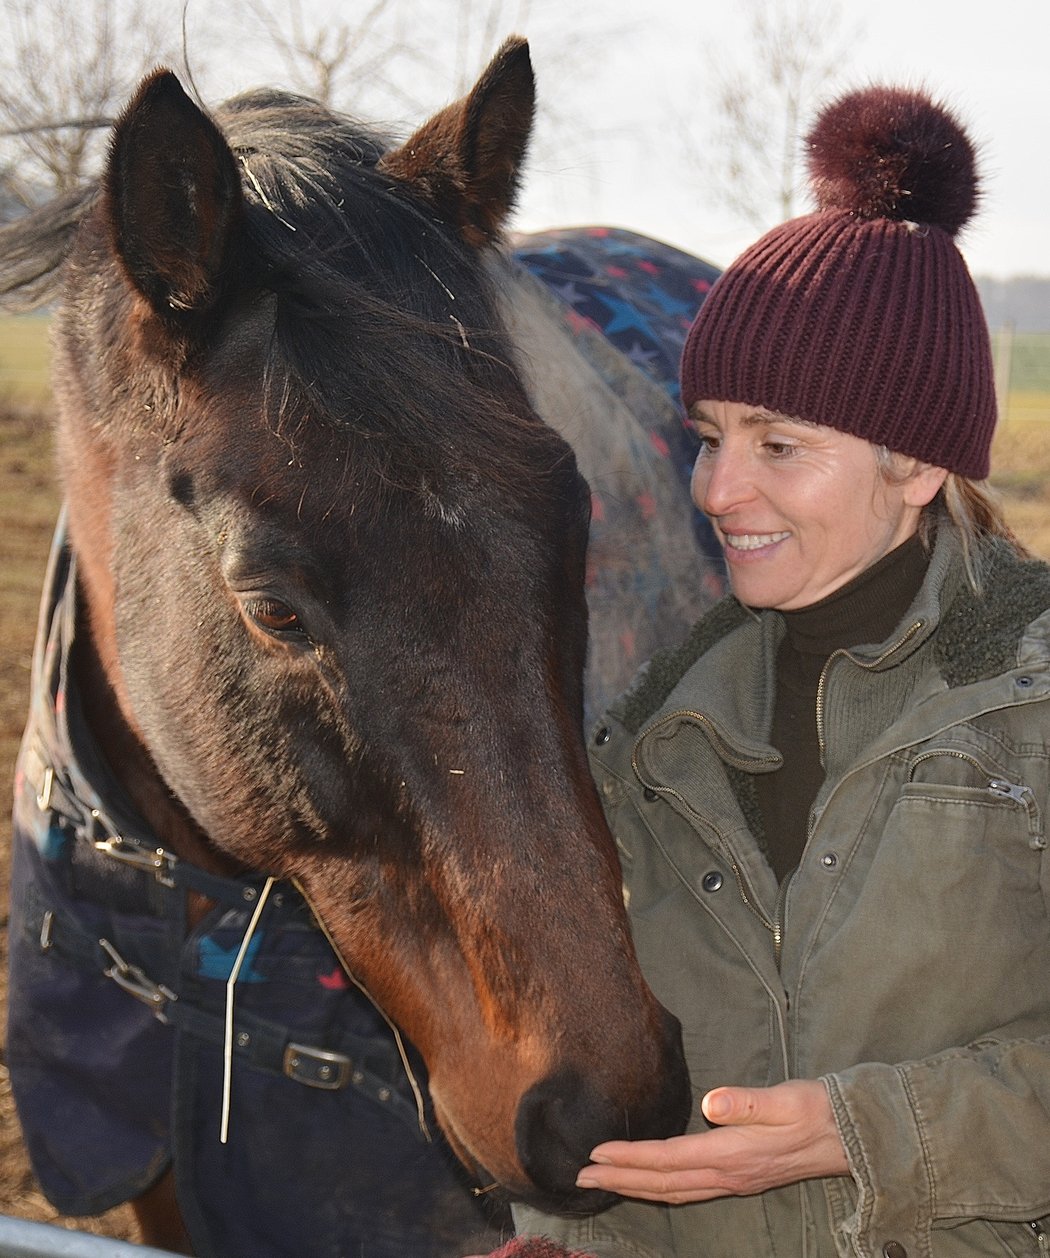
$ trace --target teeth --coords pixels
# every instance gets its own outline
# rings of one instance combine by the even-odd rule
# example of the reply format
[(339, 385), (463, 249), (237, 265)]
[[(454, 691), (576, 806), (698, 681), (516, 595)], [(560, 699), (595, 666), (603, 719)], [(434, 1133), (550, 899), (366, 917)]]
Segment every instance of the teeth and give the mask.
[(790, 536), (790, 532), (779, 532), (764, 534), (747, 534), (725, 535), (726, 544), (736, 549), (745, 550), (752, 550), (784, 540)]

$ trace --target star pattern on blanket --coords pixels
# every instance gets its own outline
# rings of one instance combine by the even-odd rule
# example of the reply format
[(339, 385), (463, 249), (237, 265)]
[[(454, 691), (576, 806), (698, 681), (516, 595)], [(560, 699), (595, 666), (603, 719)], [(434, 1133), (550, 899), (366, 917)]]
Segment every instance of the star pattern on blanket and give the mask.
[(667, 245), (618, 228), (557, 229), (520, 238), (513, 257), (548, 287), (584, 325), (596, 328), (675, 399), (678, 395), (678, 362), (687, 331), (696, 312), (719, 273), (715, 266)]
[[(562, 305), (565, 325), (577, 337), (597, 330), (629, 363), (662, 388), (677, 408), (679, 401), (678, 367), (685, 340), (694, 316), (720, 273), (715, 266), (663, 243), (622, 229), (596, 227), (560, 229), (519, 237), (512, 250), (515, 260), (539, 280)], [(695, 436), (686, 427), (684, 421), (649, 433), (652, 449), (672, 464), (687, 494), (698, 447)], [(702, 551), (717, 562), (721, 552), (708, 521), (696, 511), (693, 528)], [(644, 517), (650, 504), (642, 498), (635, 500)], [(595, 502), (595, 519), (602, 519), (603, 504)]]
[[(227, 982), (232, 972), (242, 942), (239, 938), (228, 948), (224, 947), (212, 934), (201, 939), (198, 951), (198, 973), (200, 977)], [(253, 964), (258, 956), (262, 942), (262, 934), (257, 934), (249, 941), (237, 980), (238, 984), (266, 982), (266, 976), (253, 969)]]

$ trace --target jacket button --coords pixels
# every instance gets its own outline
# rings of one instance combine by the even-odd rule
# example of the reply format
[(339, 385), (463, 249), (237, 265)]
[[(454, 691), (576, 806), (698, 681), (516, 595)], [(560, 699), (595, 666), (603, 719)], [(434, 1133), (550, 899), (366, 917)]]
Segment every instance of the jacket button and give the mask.
[(1016, 686), (1023, 688), (1030, 688), (1033, 684), (1033, 679), (1029, 676), (1026, 675), (1016, 678)]
[(703, 876), (701, 883), (704, 891), (711, 893), (718, 891), (723, 886), (723, 875), (718, 871), (711, 871)]
[(653, 802), (659, 798), (658, 793), (654, 790), (648, 787), (643, 790), (643, 796), (646, 801)]
[(826, 852), (820, 859), (822, 866), (828, 869), (834, 869), (837, 865), (837, 855), (832, 852)]
[(890, 1241), (883, 1245), (882, 1252), (883, 1258), (907, 1258), (907, 1251), (904, 1245), (896, 1241)]
[(610, 740), (611, 734), (609, 728), (603, 726), (596, 731), (595, 738), (595, 744), (599, 746), (607, 744)]

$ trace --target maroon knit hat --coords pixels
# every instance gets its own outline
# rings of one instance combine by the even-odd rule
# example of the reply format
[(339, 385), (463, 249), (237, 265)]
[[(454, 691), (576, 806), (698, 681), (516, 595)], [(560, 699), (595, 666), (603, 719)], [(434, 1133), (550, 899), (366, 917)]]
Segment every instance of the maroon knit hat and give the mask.
[(989, 334), (978, 296), (954, 237), (976, 209), (978, 194), (973, 146), (955, 118), (920, 92), (873, 87), (849, 94), (823, 111), (807, 141), (811, 185), (819, 210), (771, 230), (730, 265), (711, 290), (688, 335), (681, 364), (682, 398), (686, 408), (698, 399), (742, 402), (820, 423), (974, 479), (987, 477), (996, 406)]

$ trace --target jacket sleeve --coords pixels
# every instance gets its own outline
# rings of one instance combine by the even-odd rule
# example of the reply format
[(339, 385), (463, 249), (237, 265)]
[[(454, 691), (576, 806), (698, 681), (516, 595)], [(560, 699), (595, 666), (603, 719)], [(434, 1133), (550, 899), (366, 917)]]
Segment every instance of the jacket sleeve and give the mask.
[(1017, 1223), (1034, 1222), (1050, 1214), (1050, 1038), (1001, 1040), (990, 1036), (968, 1047), (946, 1051), (926, 1060), (897, 1065), (863, 1064), (825, 1077), (857, 1190), (851, 1213), (844, 1209), (836, 1222), (847, 1253), (859, 1256), (885, 1252), (883, 1247), (895, 1240), (911, 1258), (932, 1253), (932, 1230), (978, 1218)]

